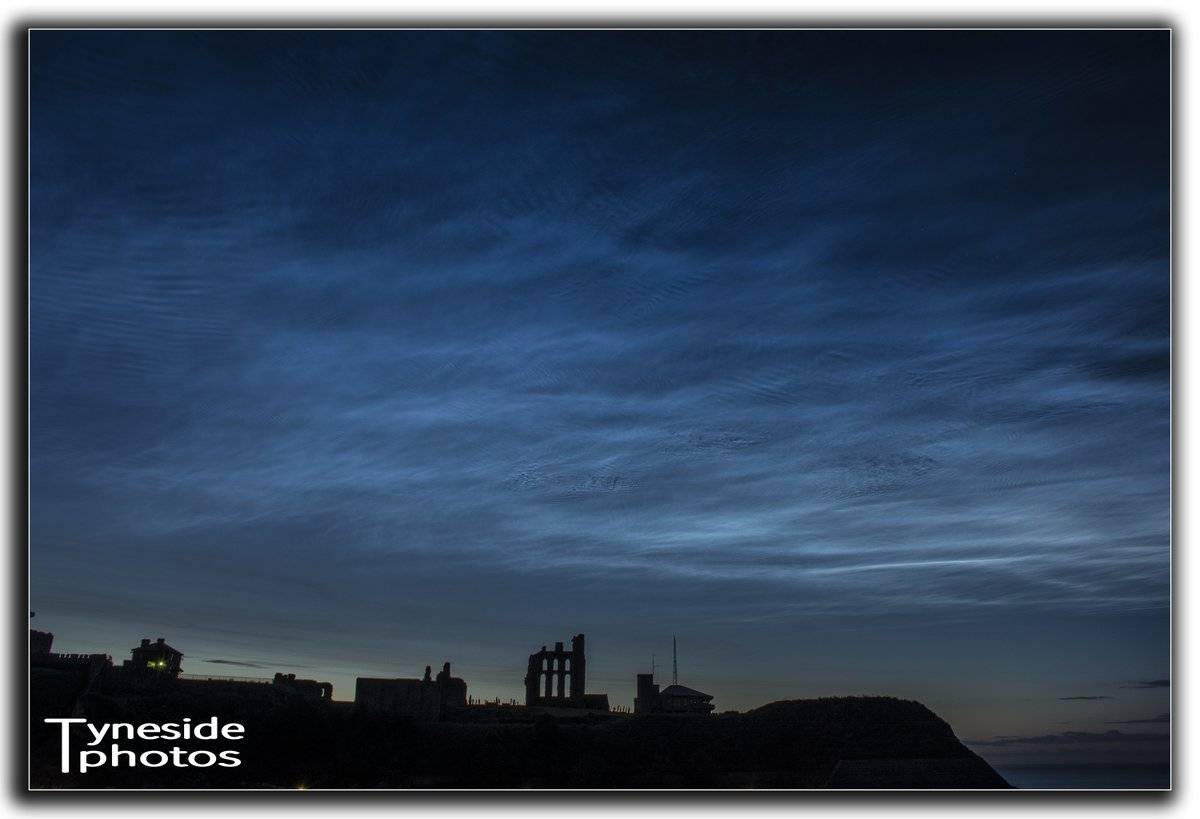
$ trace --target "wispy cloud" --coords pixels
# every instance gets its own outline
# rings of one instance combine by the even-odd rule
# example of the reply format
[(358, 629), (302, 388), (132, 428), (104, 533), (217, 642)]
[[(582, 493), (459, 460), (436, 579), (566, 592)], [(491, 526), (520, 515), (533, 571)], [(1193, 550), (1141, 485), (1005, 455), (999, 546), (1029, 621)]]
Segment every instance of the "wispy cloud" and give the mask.
[(1133, 689), (1147, 689), (1166, 688), (1170, 687), (1170, 680), (1164, 679), (1158, 680), (1140, 681), (1121, 686), (1122, 688)]
[(1140, 719), (1113, 721), (1108, 722), (1105, 724), (1139, 724), (1162, 723), (1170, 723), (1170, 713), (1164, 713), (1155, 717)]
[[(1169, 605), (1169, 105), (1166, 52), (1148, 33), (1072, 34), (1057, 47), (1030, 47), (1029, 33), (727, 32), (36, 32), (30, 67), (30, 473), (31, 599), (44, 616), (72, 607), (119, 624), (170, 619), (245, 633), (247, 657), (309, 651), (344, 674), (362, 656), (420, 667), (450, 646), (520, 655), (551, 624), (606, 633), (610, 657), (643, 655), (644, 622), (718, 625), (752, 657), (782, 640), (760, 625), (778, 623), (813, 640), (851, 619), (865, 638), (842, 649), (849, 659), (879, 650), (868, 637), (905, 617), (931, 623), (1029, 618), (1064, 632), (1096, 617), (1154, 617)], [(948, 641), (923, 641), (920, 670), (932, 680), (954, 663)], [(1025, 647), (1013, 666), (1043, 668), (1048, 643)], [(1038, 690), (1045, 701), (1076, 683), (1053, 681)], [(727, 667), (714, 653), (696, 670), (718, 675)], [(1126, 665), (1083, 679), (1121, 679)]]
[(1065, 732), (1057, 734), (1030, 736), (1000, 736), (985, 740), (971, 740), (968, 744), (986, 746), (1041, 745), (1066, 745), (1104, 743), (1120, 743), (1135, 742), (1162, 743), (1168, 739), (1168, 735), (1159, 733), (1126, 733), (1115, 729), (1104, 732)]
[(1059, 700), (1064, 701), (1081, 701), (1104, 700), (1115, 699), (1111, 696), (1105, 695), (1078, 695), (1074, 696), (1059, 697)]

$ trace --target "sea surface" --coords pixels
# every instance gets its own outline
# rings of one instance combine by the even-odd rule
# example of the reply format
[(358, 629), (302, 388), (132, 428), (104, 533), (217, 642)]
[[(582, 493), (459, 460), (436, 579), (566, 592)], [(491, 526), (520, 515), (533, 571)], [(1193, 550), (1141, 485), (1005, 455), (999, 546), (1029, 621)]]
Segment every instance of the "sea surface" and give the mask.
[(1013, 787), (1024, 789), (1166, 789), (1170, 787), (1170, 769), (1165, 766), (1024, 765), (1004, 766), (992, 765)]

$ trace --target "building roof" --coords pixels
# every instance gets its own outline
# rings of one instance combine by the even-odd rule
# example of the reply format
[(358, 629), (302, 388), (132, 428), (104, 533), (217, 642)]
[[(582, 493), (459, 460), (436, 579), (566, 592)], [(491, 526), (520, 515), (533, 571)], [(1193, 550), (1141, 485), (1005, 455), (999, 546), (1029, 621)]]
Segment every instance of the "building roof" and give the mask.
[(687, 687), (676, 684), (672, 684), (660, 692), (660, 696), (670, 696), (695, 698), (712, 699), (712, 696)]
[(165, 643), (152, 642), (147, 645), (140, 645), (130, 650), (133, 652), (148, 650), (159, 652), (165, 652), (171, 654), (176, 654), (182, 657), (183, 653)]

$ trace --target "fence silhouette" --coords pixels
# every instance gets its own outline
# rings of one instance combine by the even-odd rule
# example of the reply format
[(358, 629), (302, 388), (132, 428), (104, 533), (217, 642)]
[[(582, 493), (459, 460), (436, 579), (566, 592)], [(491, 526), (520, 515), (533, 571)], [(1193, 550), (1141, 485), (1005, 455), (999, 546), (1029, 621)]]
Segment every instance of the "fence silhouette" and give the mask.
[(201, 681), (233, 682), (246, 683), (272, 684), (272, 679), (268, 678), (233, 676), (219, 676), (200, 674), (194, 674), (182, 673), (178, 675), (178, 679)]

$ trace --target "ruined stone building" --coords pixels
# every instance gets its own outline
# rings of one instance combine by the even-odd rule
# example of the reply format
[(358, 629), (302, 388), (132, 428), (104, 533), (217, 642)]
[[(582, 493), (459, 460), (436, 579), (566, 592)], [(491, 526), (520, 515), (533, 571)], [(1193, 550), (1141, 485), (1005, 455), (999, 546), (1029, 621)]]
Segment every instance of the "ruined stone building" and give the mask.
[(431, 678), (431, 667), (426, 666), (423, 678), (356, 678), (355, 703), (356, 707), (366, 711), (408, 717), (420, 722), (432, 722), (442, 720), (467, 707), (467, 686), (463, 679), (451, 676), (450, 663), (446, 662), (436, 678)]
[(711, 702), (712, 696), (678, 684), (672, 684), (661, 692), (653, 680), (653, 674), (637, 674), (637, 692), (634, 704), (634, 714), (662, 713), (683, 714), (709, 714), (716, 708)]
[(332, 700), (333, 687), (331, 683), (308, 679), (297, 679), (294, 673), (285, 674), (276, 672), (271, 684), (282, 689), (296, 693), (313, 699), (326, 700)]
[(609, 711), (607, 694), (585, 694), (586, 675), (585, 638), (583, 634), (573, 636), (570, 650), (564, 650), (563, 642), (556, 642), (554, 650), (549, 650), (544, 646), (529, 657), (525, 680), (526, 693), (525, 702), (527, 706), (552, 707), (570, 707)]

